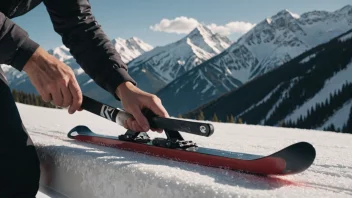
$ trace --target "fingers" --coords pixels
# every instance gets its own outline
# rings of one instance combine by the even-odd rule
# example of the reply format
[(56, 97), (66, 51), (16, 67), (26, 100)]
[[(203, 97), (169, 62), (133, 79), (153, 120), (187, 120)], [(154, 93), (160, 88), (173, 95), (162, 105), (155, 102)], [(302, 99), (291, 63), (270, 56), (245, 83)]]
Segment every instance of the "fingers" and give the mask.
[[(133, 130), (138, 131), (143, 131), (145, 132), (149, 130), (156, 131), (160, 133), (162, 133), (164, 129), (150, 129), (150, 127), (146, 117), (142, 114), (141, 109), (136, 105), (133, 106), (133, 107), (129, 109), (131, 114), (132, 114), (136, 121), (136, 123), (133, 121), (127, 121), (127, 127)], [(145, 105), (149, 107), (149, 109), (159, 116), (162, 117), (169, 117), (169, 116), (166, 110), (161, 103), (160, 99), (154, 95), (152, 95), (152, 99), (148, 102), (150, 104), (144, 104), (141, 106)]]
[(52, 99), (53, 104), (55, 104), (57, 106), (62, 106), (63, 101), (63, 97), (61, 93), (60, 89), (51, 89), (51, 94), (53, 98)]
[(69, 113), (72, 114), (77, 110), (81, 111), (82, 109), (81, 107), (83, 98), (81, 90), (76, 80), (75, 79), (69, 83), (69, 87), (68, 85), (71, 95), (72, 93), (72, 103), (69, 108)]
[[(156, 114), (161, 117), (169, 117), (169, 114), (168, 113), (162, 104), (161, 100), (156, 96), (153, 96), (151, 104), (149, 106), (150, 109)], [(150, 130), (155, 131), (161, 133), (163, 132), (163, 129), (154, 129), (154, 128)]]
[[(130, 112), (133, 116), (135, 118), (136, 122), (135, 124), (137, 125), (136, 127), (142, 131), (146, 132), (146, 130), (147, 132), (150, 128), (149, 124), (146, 118), (142, 113), (140, 109), (141, 108), (137, 108), (139, 107), (135, 105), (130, 108)], [(132, 123), (131, 124), (133, 127)]]
[[(42, 97), (44, 101), (48, 102), (52, 100), (52, 103), (57, 106), (64, 107), (68, 107), (69, 105), (69, 113), (72, 114), (76, 111), (78, 110), (82, 110), (81, 107), (82, 101), (83, 99), (81, 91), (77, 82), (74, 77), (71, 77), (72, 80), (67, 81), (63, 81), (59, 83), (58, 88), (53, 89), (53, 86), (49, 86), (48, 91), (42, 93)], [(52, 95), (52, 98), (49, 96)]]
[(41, 91), (43, 90), (38, 90), (39, 93), (43, 101), (48, 103), (49, 102), (52, 100), (52, 97), (50, 93), (49, 92)]
[(161, 117), (169, 117), (168, 113), (162, 104), (160, 99), (156, 96), (153, 96), (151, 104), (149, 106), (150, 109), (156, 114)]
[(126, 129), (130, 129), (137, 132), (140, 132), (144, 131), (138, 124), (136, 120), (132, 118), (130, 118), (124, 121), (124, 125), (123, 125)]
[(67, 107), (71, 105), (73, 98), (68, 87), (66, 86), (61, 86), (61, 93), (63, 97), (63, 100), (62, 107)]
[(152, 131), (162, 133), (163, 131), (163, 129), (159, 129), (151, 128)]

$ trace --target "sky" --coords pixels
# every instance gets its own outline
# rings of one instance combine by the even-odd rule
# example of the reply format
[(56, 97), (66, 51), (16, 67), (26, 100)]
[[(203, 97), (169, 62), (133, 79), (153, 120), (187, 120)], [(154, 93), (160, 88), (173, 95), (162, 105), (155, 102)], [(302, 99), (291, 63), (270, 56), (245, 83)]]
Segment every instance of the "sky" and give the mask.
[[(314, 10), (334, 11), (348, 4), (352, 5), (351, 0), (295, 0), (291, 1), (275, 0), (216, 0), (178, 0), (176, 1), (168, 0), (90, 0), (93, 14), (109, 38), (112, 39), (119, 37), (125, 39), (135, 36), (155, 47), (165, 45), (169, 43), (174, 42), (183, 37), (194, 28), (197, 24), (201, 23), (207, 26), (215, 32), (227, 36), (234, 41), (256, 24), (268, 17), (274, 15), (281, 10), (286, 9), (293, 13), (298, 14)], [(11, 19), (17, 24), (27, 31), (32, 39), (38, 43), (46, 50), (54, 48), (62, 45), (61, 37), (55, 32), (44, 4), (43, 3), (23, 16)]]

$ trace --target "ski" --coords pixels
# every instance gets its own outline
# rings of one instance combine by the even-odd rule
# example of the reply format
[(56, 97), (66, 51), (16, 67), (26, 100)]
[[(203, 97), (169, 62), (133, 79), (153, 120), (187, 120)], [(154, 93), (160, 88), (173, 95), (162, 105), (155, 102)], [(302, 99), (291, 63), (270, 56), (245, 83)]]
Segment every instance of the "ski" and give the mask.
[[(117, 137), (101, 135), (93, 132), (87, 126), (79, 125), (70, 130), (68, 134), (69, 138), (84, 142), (131, 151), (168, 159), (207, 166), (218, 168), (229, 169), (231, 170), (263, 175), (283, 175), (300, 173), (308, 168), (314, 160), (315, 156), (315, 149), (308, 143), (302, 142), (291, 145), (269, 156), (261, 156), (257, 155), (233, 152), (202, 147), (190, 144), (185, 146), (184, 148), (168, 148), (166, 144), (161, 143), (164, 139), (149, 139), (149, 135), (142, 133), (144, 135), (135, 136), (135, 141), (124, 140), (123, 135)], [(133, 135), (130, 130), (126, 133)]]
[[(126, 150), (177, 161), (230, 170), (262, 175), (283, 175), (296, 174), (304, 171), (310, 167), (315, 159), (316, 152), (313, 146), (306, 142), (301, 142), (290, 145), (270, 155), (264, 156), (252, 154), (232, 152), (233, 151), (220, 150), (198, 146), (195, 142), (184, 140), (182, 136), (176, 129), (184, 129), (185, 131), (196, 135), (209, 136), (213, 134), (214, 128), (211, 124), (206, 123), (181, 120), (175, 121), (169, 117), (162, 120), (172, 124), (163, 128), (167, 138), (150, 138), (146, 132), (137, 132), (129, 130), (124, 134), (117, 136), (108, 136), (95, 133), (86, 126), (82, 125), (78, 125), (69, 131), (68, 137), (74, 140)], [(84, 96), (82, 107), (95, 114), (118, 123), (123, 123), (123, 119), (127, 119), (131, 116), (122, 110), (110, 107)], [(157, 116), (153, 115), (152, 117), (148, 117), (148, 121), (150, 121), (154, 127), (160, 128), (161, 121), (155, 122)], [(180, 124), (184, 124), (189, 127), (177, 126)]]

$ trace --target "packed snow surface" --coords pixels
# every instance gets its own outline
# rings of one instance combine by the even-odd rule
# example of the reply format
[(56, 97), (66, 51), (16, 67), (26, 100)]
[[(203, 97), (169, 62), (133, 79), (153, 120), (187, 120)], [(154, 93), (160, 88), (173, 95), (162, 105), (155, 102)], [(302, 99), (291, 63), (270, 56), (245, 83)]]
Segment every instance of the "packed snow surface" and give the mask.
[[(247, 125), (219, 123), (214, 123), (215, 131), (211, 137), (200, 137), (184, 133), (185, 139), (190, 139), (203, 146), (239, 152), (263, 155), (270, 154), (295, 142), (304, 141), (312, 143), (317, 151), (317, 156), (313, 165), (306, 171), (297, 175), (278, 177), (263, 177), (173, 161), (131, 152), (73, 141), (67, 138), (67, 132), (76, 125), (85, 125), (100, 134), (118, 135), (126, 131), (123, 127), (85, 111), (69, 115), (66, 110), (52, 109), (19, 104), (18, 105), (23, 121), (33, 141), (37, 145), (38, 153), (41, 159), (42, 173), (41, 182), (70, 197), (125, 197), (169, 197), (262, 197), (352, 197), (352, 191), (352, 135), (310, 130), (293, 129)], [(150, 136), (155, 137), (164, 135), (150, 132)]]

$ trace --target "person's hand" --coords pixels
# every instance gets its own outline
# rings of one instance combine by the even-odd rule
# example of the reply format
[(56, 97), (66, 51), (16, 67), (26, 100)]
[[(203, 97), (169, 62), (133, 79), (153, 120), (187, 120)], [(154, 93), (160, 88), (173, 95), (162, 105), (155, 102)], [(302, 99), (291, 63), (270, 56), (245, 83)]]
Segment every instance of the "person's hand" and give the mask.
[(68, 112), (71, 114), (78, 110), (83, 110), (81, 109), (82, 99), (82, 93), (78, 83), (73, 72), (71, 68), (51, 55), (43, 49), (39, 47), (30, 58), (25, 65), (23, 69), (27, 74), (31, 81), (43, 100), (43, 101), (48, 102), (52, 102), (54, 105), (62, 107), (69, 107)]
[(157, 115), (161, 117), (169, 117), (168, 113), (163, 106), (160, 99), (155, 95), (142, 91), (130, 82), (125, 82), (118, 86), (115, 92), (120, 99), (122, 104), (124, 108), (128, 113), (132, 114), (134, 118), (131, 118), (124, 122), (124, 128), (140, 132), (146, 132), (149, 130), (160, 132), (162, 132), (162, 129), (156, 129), (150, 128), (149, 124), (146, 118), (142, 113), (142, 109), (146, 108), (151, 110)]

